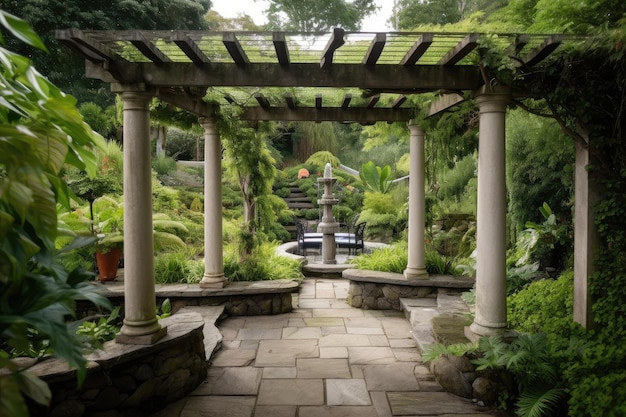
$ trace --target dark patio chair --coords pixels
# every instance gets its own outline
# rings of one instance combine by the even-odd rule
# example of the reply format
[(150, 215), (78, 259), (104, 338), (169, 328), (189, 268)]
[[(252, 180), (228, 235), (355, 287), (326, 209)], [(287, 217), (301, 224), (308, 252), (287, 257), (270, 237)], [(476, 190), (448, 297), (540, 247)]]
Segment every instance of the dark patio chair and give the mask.
[(363, 253), (364, 247), (364, 233), (366, 225), (366, 222), (363, 222), (356, 225), (354, 233), (355, 243), (352, 249), (354, 250), (354, 254), (357, 255), (360, 248), (361, 252), (362, 253)]

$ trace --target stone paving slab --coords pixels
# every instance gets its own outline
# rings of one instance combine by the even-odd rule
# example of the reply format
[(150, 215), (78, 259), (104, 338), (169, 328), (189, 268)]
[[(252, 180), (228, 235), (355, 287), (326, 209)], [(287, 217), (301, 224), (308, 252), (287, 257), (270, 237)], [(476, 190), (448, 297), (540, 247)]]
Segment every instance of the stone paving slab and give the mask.
[(195, 397), (189, 397), (181, 414), (180, 417), (196, 417), (200, 416), (207, 417), (252, 417), (256, 398), (252, 396), (245, 397), (239, 396), (199, 396)]
[(257, 404), (262, 405), (324, 405), (324, 394), (323, 381), (320, 379), (274, 379), (272, 380), (262, 380), (260, 386)]
[(326, 379), (326, 391), (327, 405), (332, 406), (371, 405), (371, 400), (364, 379)]
[(310, 358), (301, 358), (296, 360), (297, 378), (350, 378), (351, 375), (347, 359), (332, 359)]
[(299, 417), (378, 417), (375, 407), (370, 406), (353, 406), (349, 407), (345, 406), (324, 406), (320, 407), (300, 407)]
[(296, 358), (319, 357), (318, 340), (264, 340), (260, 342), (255, 362), (255, 366), (261, 367), (266, 366), (296, 366)]
[(251, 367), (211, 367), (208, 372), (208, 376), (206, 381), (194, 391), (194, 395), (229, 395), (236, 396), (257, 395), (263, 371), (262, 369)]
[(270, 406), (258, 405), (254, 411), (254, 417), (296, 417), (297, 407), (295, 406)]
[(215, 354), (211, 361), (211, 366), (247, 366), (251, 364), (254, 360), (256, 356), (256, 350), (242, 349), (222, 349)]
[(387, 396), (389, 400), (392, 412), (394, 416), (428, 416), (435, 415), (439, 416), (443, 414), (459, 415), (476, 414), (477, 406), (470, 400), (464, 399), (446, 392), (387, 392)]
[(349, 358), (350, 364), (362, 364), (366, 365), (371, 364), (390, 364), (396, 361), (392, 351), (389, 347), (348, 347)]
[(387, 364), (385, 365), (367, 365), (362, 368), (368, 391), (417, 391), (419, 388), (414, 372), (415, 364)]

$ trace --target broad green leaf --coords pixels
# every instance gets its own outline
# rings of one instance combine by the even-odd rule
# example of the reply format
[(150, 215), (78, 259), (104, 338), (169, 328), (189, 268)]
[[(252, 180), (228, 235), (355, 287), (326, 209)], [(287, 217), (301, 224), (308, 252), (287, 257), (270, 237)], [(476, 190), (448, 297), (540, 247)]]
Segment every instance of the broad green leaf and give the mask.
[(21, 392), (39, 404), (47, 406), (50, 404), (51, 396), (51, 392), (49, 387), (46, 382), (45, 382), (35, 375), (27, 371), (23, 371), (16, 374), (15, 376), (18, 382)]
[(14, 36), (24, 42), (34, 47), (47, 52), (47, 49), (42, 41), (36, 33), (27, 22), (17, 17), (2, 10), (0, 10), (0, 23)]
[(0, 375), (0, 416), (23, 417), (28, 417), (29, 413), (14, 375)]

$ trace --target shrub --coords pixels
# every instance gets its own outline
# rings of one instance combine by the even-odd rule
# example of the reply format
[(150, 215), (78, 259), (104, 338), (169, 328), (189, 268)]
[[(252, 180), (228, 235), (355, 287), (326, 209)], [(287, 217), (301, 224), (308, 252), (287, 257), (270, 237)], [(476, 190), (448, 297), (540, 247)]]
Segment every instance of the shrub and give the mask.
[(303, 276), (300, 269), (300, 261), (276, 254), (276, 250), (277, 244), (266, 242), (254, 248), (250, 256), (243, 260), (239, 257), (238, 250), (238, 245), (233, 242), (228, 244), (225, 248), (224, 265), (224, 271), (227, 278), (231, 281), (245, 281), (268, 280), (287, 279), (302, 280)]
[(204, 272), (204, 266), (202, 261), (193, 259), (199, 254), (196, 248), (187, 248), (174, 252), (161, 254), (155, 258), (155, 281), (160, 284), (169, 283), (198, 283), (202, 279)]
[(355, 265), (359, 269), (371, 270), (384, 272), (403, 273), (407, 266), (408, 247), (406, 242), (397, 242), (399, 243), (382, 248), (373, 250), (370, 254), (363, 254), (352, 259), (351, 263)]
[(176, 171), (177, 167), (176, 160), (170, 157), (163, 155), (152, 159), (152, 169), (156, 172), (159, 179), (164, 176)]

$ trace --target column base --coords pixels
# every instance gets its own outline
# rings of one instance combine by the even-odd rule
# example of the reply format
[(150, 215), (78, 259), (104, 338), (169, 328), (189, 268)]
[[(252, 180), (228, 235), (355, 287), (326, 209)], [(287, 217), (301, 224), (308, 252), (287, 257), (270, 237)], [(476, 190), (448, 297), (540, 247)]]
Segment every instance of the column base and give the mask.
[(199, 284), (199, 288), (223, 288), (225, 284), (225, 278), (223, 274), (219, 275), (209, 275), (205, 274)]
[(428, 279), (429, 275), (426, 269), (427, 268), (411, 268), (409, 267), (404, 270), (403, 274), (406, 280), (417, 280)]
[[(482, 336), (495, 336), (502, 335), (507, 332), (507, 323), (495, 323), (490, 325), (486, 325), (480, 324), (475, 321), (467, 328), (466, 332), (471, 331), (480, 338)], [(473, 340), (469, 336), (468, 339)]]
[(124, 320), (124, 324), (120, 332), (115, 339), (117, 343), (124, 344), (149, 345), (154, 343), (163, 337), (167, 334), (167, 327), (162, 327), (156, 319), (143, 323), (139, 322), (132, 322)]

